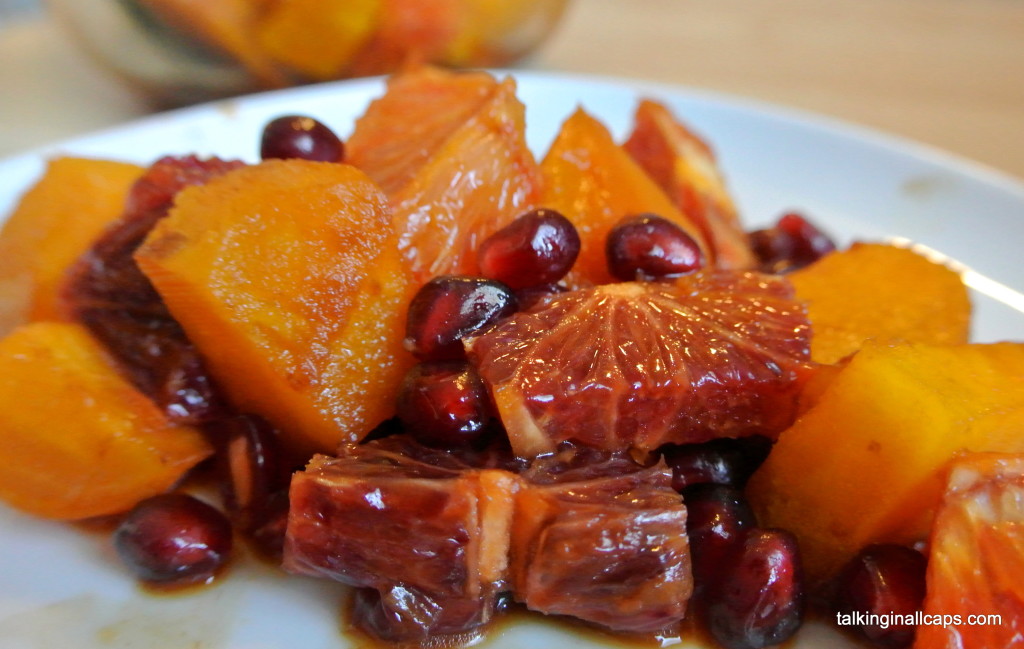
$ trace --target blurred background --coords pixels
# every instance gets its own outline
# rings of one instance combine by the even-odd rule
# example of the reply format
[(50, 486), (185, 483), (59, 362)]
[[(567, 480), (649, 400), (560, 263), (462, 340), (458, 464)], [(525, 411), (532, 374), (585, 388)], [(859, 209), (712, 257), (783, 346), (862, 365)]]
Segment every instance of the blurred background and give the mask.
[[(510, 0), (511, 9), (493, 9), (501, 2), (475, 0), (480, 12), (474, 31), (440, 36), (433, 56), (453, 65), (504, 65), (669, 82), (812, 111), (942, 148), (1024, 179), (1024, 0), (569, 0)], [(49, 0), (47, 9), (37, 0), (0, 0), (0, 155), (123, 122), (172, 105), (279, 84), (308, 82), (336, 76), (377, 73), (398, 59), (394, 33), (433, 39), (425, 23), (393, 24), (390, 37), (365, 14), (376, 0), (352, 0), (344, 21), (308, 21), (308, 9), (322, 0)], [(245, 4), (284, 7), (256, 31), (232, 31), (232, 11)], [(340, 51), (330, 29), (364, 41)], [(404, 0), (422, 6), (421, 18), (450, 0)], [(326, 55), (315, 47), (335, 43)]]

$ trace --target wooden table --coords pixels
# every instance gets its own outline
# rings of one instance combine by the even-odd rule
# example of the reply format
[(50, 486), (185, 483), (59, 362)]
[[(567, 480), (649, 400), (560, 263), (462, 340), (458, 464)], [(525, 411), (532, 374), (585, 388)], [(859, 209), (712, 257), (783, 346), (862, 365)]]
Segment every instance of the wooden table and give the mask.
[[(543, 49), (523, 65), (530, 68), (630, 77), (688, 85), (813, 111), (940, 147), (1024, 179), (1024, 0), (574, 0), (564, 22)], [(46, 18), (0, 26), (0, 154), (120, 122), (146, 113), (150, 108), (114, 79), (93, 68)]]
[(940, 147), (1024, 179), (1024, 0), (634, 0), (575, 0), (563, 25), (545, 48), (530, 63), (531, 67), (641, 78), (694, 86), (818, 112)]

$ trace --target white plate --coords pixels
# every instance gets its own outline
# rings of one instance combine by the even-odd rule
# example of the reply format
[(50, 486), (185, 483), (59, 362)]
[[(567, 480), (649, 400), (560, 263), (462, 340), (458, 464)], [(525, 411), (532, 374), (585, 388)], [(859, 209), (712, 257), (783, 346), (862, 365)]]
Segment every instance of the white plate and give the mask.
[[(619, 136), (626, 134), (637, 96), (650, 96), (666, 103), (714, 145), (748, 225), (760, 227), (793, 208), (806, 212), (842, 242), (898, 238), (911, 241), (960, 266), (973, 290), (975, 340), (1024, 339), (1024, 265), (1019, 264), (1024, 233), (1024, 186), (1016, 180), (932, 149), (808, 115), (667, 86), (560, 75), (519, 72), (519, 94), (528, 107), (528, 137), (534, 152), (543, 153), (562, 121), (579, 104), (600, 118)], [(284, 576), (251, 561), (239, 561), (219, 586), (185, 596), (157, 597), (144, 594), (116, 563), (106, 535), (84, 533), (70, 526), (33, 519), (0, 507), (0, 647), (7, 649), (81, 648), (220, 649), (336, 648), (360, 644), (339, 631), (339, 588), (327, 582)], [(369, 100), (383, 90), (380, 80), (364, 80), (276, 92), (177, 111), (0, 161), (0, 214), (6, 214), (41, 171), (46, 157), (59, 154), (91, 155), (147, 163), (162, 155), (195, 153), (256, 160), (260, 130), (268, 119), (286, 113), (310, 113), (346, 135)], [(551, 646), (606, 647), (599, 637), (537, 622), (518, 621), (495, 632), (484, 644), (495, 649)], [(848, 646), (822, 625), (807, 625), (794, 649)]]

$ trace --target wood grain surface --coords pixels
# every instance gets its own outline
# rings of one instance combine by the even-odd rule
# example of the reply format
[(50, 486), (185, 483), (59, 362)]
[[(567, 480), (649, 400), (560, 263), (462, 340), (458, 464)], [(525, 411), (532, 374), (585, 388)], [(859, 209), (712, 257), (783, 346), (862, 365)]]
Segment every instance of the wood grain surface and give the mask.
[(563, 24), (545, 47), (528, 62), (529, 67), (631, 77), (695, 86), (822, 113), (949, 150), (1024, 179), (1024, 0), (575, 0)]

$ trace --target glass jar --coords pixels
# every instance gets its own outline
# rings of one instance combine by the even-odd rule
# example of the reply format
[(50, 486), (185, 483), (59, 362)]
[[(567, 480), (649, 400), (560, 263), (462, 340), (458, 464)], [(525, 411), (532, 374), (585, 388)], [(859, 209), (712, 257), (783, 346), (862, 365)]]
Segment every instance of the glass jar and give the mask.
[(569, 0), (47, 0), (52, 11), (93, 57), (164, 104), (176, 105), (261, 90), (329, 80), (389, 73), (410, 62), (423, 62), (455, 67), (493, 67), (511, 64), (539, 46), (557, 24)]

